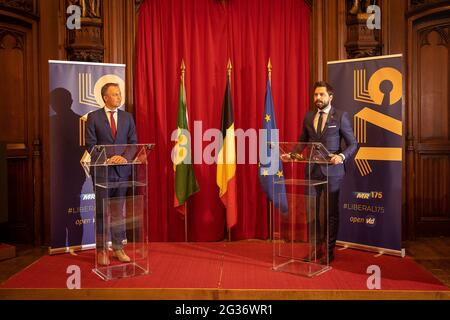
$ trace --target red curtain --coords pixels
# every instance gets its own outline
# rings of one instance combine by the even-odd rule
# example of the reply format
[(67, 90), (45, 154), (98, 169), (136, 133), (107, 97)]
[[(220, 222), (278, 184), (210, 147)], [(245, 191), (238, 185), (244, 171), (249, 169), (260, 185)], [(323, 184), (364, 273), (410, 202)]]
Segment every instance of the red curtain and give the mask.
[[(184, 241), (184, 221), (181, 215), (173, 209), (174, 179), (171, 151), (174, 145), (170, 135), (176, 126), (180, 79), (180, 65), (183, 58), (186, 65), (186, 81), (187, 105), (193, 149), (201, 143), (201, 151), (211, 142), (202, 140), (200, 135), (194, 136), (194, 121), (202, 121), (202, 133), (209, 128), (221, 128), (221, 110), (225, 91), (228, 57), (232, 63), (231, 88), (235, 128), (246, 130), (250, 128), (258, 129), (262, 128), (268, 58), (272, 63), (272, 87), (277, 123), (280, 133), (280, 141), (296, 141), (300, 132), (303, 117), (308, 108), (309, 98), (309, 39), (310, 9), (303, 0), (147, 0), (141, 5), (139, 17), (135, 82), (136, 121), (139, 143), (156, 143), (149, 165), (149, 228), (151, 241)], [(220, 201), (218, 188), (216, 184), (216, 164), (208, 165), (203, 162), (193, 166), (201, 190), (189, 199), (187, 215), (189, 241), (218, 241), (225, 237), (225, 209)], [(238, 204), (238, 221), (231, 234), (233, 240), (244, 239), (267, 239), (269, 223), (266, 198), (260, 187), (257, 175), (258, 164), (237, 164)]]

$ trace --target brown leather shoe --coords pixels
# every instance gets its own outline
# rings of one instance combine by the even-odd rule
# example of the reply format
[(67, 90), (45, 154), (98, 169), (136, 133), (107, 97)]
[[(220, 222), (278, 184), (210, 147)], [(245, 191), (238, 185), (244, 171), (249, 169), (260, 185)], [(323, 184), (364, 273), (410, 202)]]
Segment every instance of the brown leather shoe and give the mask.
[(119, 249), (121, 250), (115, 250), (113, 254), (113, 256), (117, 258), (119, 261), (124, 262), (129, 262), (132, 260), (126, 254), (124, 251), (125, 250)]
[(110, 261), (107, 252), (103, 251), (99, 251), (97, 255), (97, 263), (100, 265), (109, 265), (110, 263)]

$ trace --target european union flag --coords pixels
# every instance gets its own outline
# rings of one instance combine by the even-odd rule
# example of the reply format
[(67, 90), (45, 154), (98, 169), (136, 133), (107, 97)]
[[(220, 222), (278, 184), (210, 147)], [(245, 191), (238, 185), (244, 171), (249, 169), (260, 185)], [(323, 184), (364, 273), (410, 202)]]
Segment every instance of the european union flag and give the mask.
[[(282, 212), (286, 212), (288, 208), (282, 163), (279, 157), (278, 132), (276, 124), (273, 100), (272, 96), (270, 80), (268, 80), (266, 88), (263, 127), (266, 133), (266, 139), (260, 139), (259, 143), (260, 161), (258, 173), (259, 179), (263, 190), (270, 201), (273, 201), (275, 207), (280, 209)], [(265, 162), (261, 160), (265, 158)]]

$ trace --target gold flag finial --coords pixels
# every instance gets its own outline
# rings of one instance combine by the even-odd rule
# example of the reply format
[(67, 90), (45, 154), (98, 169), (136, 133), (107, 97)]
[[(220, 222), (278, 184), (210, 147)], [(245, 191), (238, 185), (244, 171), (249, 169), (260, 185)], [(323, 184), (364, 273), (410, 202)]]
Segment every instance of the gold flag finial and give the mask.
[(227, 69), (228, 75), (229, 78), (231, 76), (232, 66), (231, 61), (232, 60), (228, 59)]
[(271, 61), (269, 56), (269, 58), (267, 67), (268, 69), (268, 74), (269, 80), (271, 80), (272, 66)]
[(184, 81), (185, 72), (186, 68), (184, 61), (184, 59), (182, 59), (180, 68), (181, 70), (181, 79)]

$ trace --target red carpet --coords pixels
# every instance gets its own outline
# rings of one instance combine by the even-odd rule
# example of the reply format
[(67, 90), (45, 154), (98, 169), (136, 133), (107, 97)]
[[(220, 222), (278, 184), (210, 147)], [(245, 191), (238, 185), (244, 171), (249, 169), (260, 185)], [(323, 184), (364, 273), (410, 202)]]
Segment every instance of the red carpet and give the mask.
[(150, 266), (151, 274), (137, 277), (108, 281), (103, 281), (91, 271), (94, 257), (94, 250), (79, 252), (76, 256), (68, 254), (43, 257), (2, 284), (0, 289), (13, 288), (66, 288), (66, 281), (69, 276), (66, 272), (68, 265), (78, 265), (81, 270), (81, 288), (178, 288), (229, 289), (344, 290), (367, 290), (366, 282), (369, 275), (365, 273), (369, 265), (378, 265), (381, 270), (381, 290), (449, 291), (448, 287), (439, 282), (436, 278), (411, 259), (388, 256), (374, 257), (373, 253), (354, 250), (336, 250), (332, 270), (313, 278), (272, 271), (272, 244), (264, 242), (238, 242), (232, 243), (223, 242), (219, 243), (152, 243), (150, 247)]

